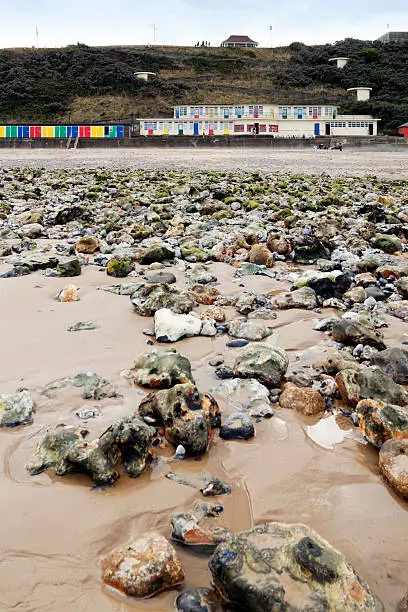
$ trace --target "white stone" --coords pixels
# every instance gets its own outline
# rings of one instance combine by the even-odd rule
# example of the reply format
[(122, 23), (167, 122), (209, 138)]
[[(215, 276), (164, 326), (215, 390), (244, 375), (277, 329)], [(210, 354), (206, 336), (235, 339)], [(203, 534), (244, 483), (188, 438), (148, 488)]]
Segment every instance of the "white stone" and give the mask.
[(216, 324), (214, 319), (206, 319), (202, 322), (201, 335), (204, 336), (214, 337), (217, 333)]
[(154, 327), (156, 339), (165, 338), (172, 342), (174, 342), (184, 337), (191, 337), (200, 335), (202, 325), (202, 321), (192, 314), (175, 314), (169, 309), (163, 308), (155, 312), (154, 321)]

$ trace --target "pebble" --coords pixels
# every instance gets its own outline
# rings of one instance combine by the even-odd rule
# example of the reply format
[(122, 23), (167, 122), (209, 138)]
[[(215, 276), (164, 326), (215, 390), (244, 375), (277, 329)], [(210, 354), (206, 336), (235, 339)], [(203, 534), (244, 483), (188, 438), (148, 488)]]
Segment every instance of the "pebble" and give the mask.
[(249, 344), (248, 340), (240, 339), (233, 339), (235, 340), (231, 340), (226, 343), (226, 346), (232, 348), (243, 347)]

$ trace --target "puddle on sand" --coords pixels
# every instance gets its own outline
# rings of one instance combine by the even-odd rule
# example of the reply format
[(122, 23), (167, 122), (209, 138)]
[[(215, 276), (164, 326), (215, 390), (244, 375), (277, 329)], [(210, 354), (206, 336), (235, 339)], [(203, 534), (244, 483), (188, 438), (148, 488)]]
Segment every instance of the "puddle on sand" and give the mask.
[(334, 449), (336, 444), (339, 444), (347, 438), (353, 438), (354, 434), (352, 429), (342, 429), (338, 423), (338, 415), (330, 415), (329, 417), (323, 418), (313, 425), (304, 427), (307, 436), (320, 447), (330, 450)]

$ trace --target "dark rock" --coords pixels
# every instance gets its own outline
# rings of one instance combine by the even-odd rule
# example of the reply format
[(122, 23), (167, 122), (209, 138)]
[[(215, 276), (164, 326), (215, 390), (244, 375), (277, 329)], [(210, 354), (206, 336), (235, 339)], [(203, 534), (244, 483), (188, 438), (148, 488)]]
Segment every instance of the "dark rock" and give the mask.
[(308, 244), (295, 244), (293, 253), (295, 262), (303, 264), (316, 263), (318, 259), (330, 259), (330, 252), (327, 248), (323, 243), (315, 239), (311, 238)]
[(184, 592), (176, 598), (176, 608), (177, 612), (220, 612), (221, 610), (220, 603), (216, 600), (214, 592), (207, 588), (196, 588)]
[(393, 253), (397, 251), (402, 251), (402, 243), (400, 239), (393, 235), (385, 234), (377, 234), (372, 238), (371, 243), (374, 247), (382, 250), (387, 253)]
[(131, 369), (124, 372), (124, 375), (135, 383), (144, 386), (155, 388), (167, 388), (181, 383), (194, 382), (191, 370), (191, 366), (188, 359), (173, 349), (168, 349), (161, 351), (155, 349), (142, 353), (136, 358)]
[(228, 347), (235, 348), (239, 347), (243, 347), (249, 344), (249, 341), (245, 339), (235, 339), (227, 342), (226, 345)]
[(278, 347), (271, 347), (265, 344), (254, 344), (244, 349), (240, 355), (236, 358), (233, 369), (236, 376), (243, 378), (252, 378), (259, 379), (269, 386), (274, 387), (280, 386), (288, 367), (288, 358), (284, 350)]
[(354, 346), (360, 344), (373, 346), (380, 350), (384, 350), (386, 347), (383, 341), (383, 335), (368, 324), (358, 322), (353, 320), (343, 318), (335, 321), (332, 327), (332, 336), (335, 341), (344, 344)]
[(175, 255), (174, 251), (167, 246), (163, 243), (159, 244), (154, 244), (147, 248), (144, 252), (139, 259), (139, 264), (150, 264), (156, 262), (161, 262), (167, 260), (173, 260)]
[(408, 384), (408, 352), (399, 348), (391, 348), (375, 353), (371, 359), (371, 363), (377, 366), (397, 383), (403, 385)]
[(220, 437), (227, 440), (240, 439), (246, 440), (252, 438), (255, 434), (255, 428), (250, 418), (242, 413), (236, 413), (226, 418), (220, 430)]
[(174, 274), (169, 272), (159, 271), (150, 275), (146, 275), (146, 281), (151, 284), (172, 284), (176, 283), (176, 278)]
[(132, 294), (130, 298), (136, 312), (143, 316), (154, 316), (155, 312), (163, 308), (167, 308), (178, 314), (182, 314), (189, 313), (195, 305), (195, 301), (187, 292), (179, 290), (175, 287), (164, 284), (151, 284), (149, 285), (142, 285)]
[(228, 484), (215, 477), (210, 477), (206, 479), (204, 486), (200, 490), (204, 497), (214, 496), (227, 495), (231, 494), (232, 489), (231, 485)]

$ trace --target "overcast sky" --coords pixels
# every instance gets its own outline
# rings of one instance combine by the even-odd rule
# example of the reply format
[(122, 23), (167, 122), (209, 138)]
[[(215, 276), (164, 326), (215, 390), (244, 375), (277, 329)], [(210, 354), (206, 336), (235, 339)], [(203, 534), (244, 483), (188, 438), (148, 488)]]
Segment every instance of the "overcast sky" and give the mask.
[(0, 0), (1, 22), (0, 47), (35, 46), (37, 26), (39, 47), (57, 47), (79, 42), (91, 45), (147, 44), (154, 42), (154, 30), (152, 26), (156, 25), (156, 44), (181, 45), (193, 45), (199, 40), (209, 40), (214, 47), (231, 34), (246, 34), (264, 46), (272, 46), (269, 25), (273, 25), (273, 46), (285, 45), (297, 40), (309, 44), (331, 42), (349, 37), (371, 40), (385, 33), (389, 24), (390, 30), (408, 30), (408, 0), (280, 0), (149, 0)]

